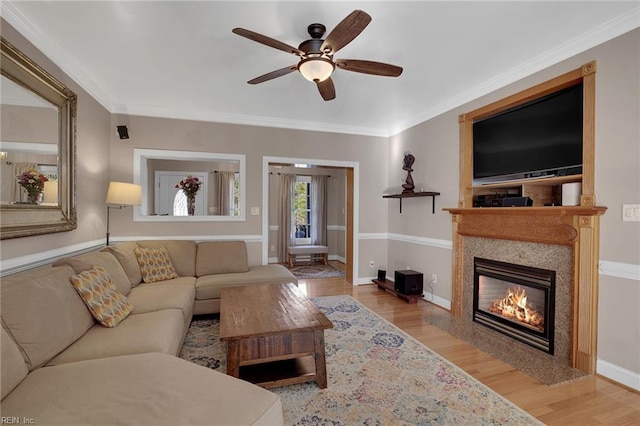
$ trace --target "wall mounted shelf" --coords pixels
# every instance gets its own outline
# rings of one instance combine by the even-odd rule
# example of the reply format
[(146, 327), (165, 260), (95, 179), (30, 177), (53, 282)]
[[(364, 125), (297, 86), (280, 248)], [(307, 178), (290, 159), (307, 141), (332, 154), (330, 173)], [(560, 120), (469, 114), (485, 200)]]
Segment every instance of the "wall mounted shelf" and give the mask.
[(441, 194), (438, 192), (408, 192), (406, 193), (395, 194), (387, 195), (383, 195), (383, 198), (392, 198), (399, 199), (400, 206), (400, 213), (402, 213), (402, 198), (427, 197), (432, 197), (432, 214), (435, 214), (435, 196), (439, 196)]

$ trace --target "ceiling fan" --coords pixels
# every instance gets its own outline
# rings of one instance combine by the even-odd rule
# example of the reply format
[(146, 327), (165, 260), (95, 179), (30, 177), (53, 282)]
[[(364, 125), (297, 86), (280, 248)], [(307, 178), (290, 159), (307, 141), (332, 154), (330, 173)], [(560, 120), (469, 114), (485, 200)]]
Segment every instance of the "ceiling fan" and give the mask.
[(328, 35), (325, 39), (322, 38), (326, 30), (325, 25), (314, 23), (308, 26), (308, 32), (312, 39), (304, 41), (296, 48), (280, 41), (243, 28), (233, 28), (233, 33), (274, 48), (299, 56), (301, 60), (296, 64), (273, 71), (248, 81), (249, 84), (258, 84), (290, 73), (297, 70), (308, 80), (315, 82), (323, 99), (327, 101), (335, 99), (335, 89), (331, 76), (337, 67), (344, 70), (380, 76), (398, 77), (402, 72), (402, 67), (374, 61), (345, 59), (333, 59), (334, 54), (353, 40), (365, 29), (372, 19), (365, 11), (355, 10), (341, 21)]

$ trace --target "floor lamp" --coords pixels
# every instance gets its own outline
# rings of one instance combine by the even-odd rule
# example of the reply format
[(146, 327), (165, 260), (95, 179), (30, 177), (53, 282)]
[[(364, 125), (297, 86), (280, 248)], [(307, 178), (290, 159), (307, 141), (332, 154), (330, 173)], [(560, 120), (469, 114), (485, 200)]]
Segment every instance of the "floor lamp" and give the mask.
[(106, 201), (107, 207), (106, 238), (106, 245), (109, 246), (109, 238), (110, 234), (109, 229), (109, 223), (110, 209), (121, 209), (129, 205), (141, 205), (142, 195), (141, 186), (136, 184), (112, 181), (109, 185)]

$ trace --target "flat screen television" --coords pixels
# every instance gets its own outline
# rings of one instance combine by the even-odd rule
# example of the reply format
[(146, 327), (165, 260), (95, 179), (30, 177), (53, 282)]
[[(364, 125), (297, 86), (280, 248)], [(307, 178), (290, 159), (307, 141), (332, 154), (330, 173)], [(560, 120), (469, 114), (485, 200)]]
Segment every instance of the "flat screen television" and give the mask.
[(561, 90), (483, 119), (473, 122), (473, 174), (474, 184), (482, 184), (521, 179), (578, 174), (582, 174), (583, 122), (583, 83), (578, 84)]

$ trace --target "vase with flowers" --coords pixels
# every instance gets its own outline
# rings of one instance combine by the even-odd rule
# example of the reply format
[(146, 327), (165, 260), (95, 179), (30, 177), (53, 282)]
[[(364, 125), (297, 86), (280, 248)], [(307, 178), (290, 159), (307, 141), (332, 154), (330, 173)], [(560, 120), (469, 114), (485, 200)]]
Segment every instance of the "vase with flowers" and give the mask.
[(41, 202), (44, 188), (44, 183), (49, 180), (46, 176), (34, 169), (30, 169), (17, 176), (17, 181), (20, 186), (23, 187), (27, 194), (27, 204), (38, 204)]
[(195, 213), (195, 197), (201, 186), (201, 182), (199, 178), (190, 175), (185, 178), (175, 185), (175, 188), (183, 191), (186, 196), (187, 200), (187, 211), (189, 216), (193, 216)]

